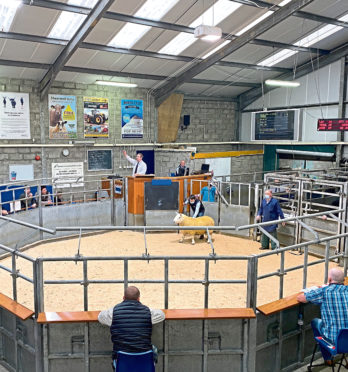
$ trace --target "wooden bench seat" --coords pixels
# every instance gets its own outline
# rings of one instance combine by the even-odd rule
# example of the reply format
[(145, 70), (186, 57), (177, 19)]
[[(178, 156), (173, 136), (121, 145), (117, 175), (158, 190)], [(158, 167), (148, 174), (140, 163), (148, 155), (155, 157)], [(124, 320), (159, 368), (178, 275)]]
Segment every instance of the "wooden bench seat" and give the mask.
[[(224, 309), (174, 309), (164, 310), (166, 320), (203, 319), (244, 319), (255, 318), (256, 316), (254, 312), (251, 308), (228, 308)], [(79, 311), (75, 312), (51, 312), (39, 313), (37, 323), (43, 323), (84, 322), (94, 322), (98, 321), (98, 317), (99, 311)]]
[(18, 303), (7, 296), (5, 295), (0, 293), (0, 307), (1, 307), (7, 310), (18, 317), (23, 320), (25, 320), (29, 318), (34, 315), (33, 311)]

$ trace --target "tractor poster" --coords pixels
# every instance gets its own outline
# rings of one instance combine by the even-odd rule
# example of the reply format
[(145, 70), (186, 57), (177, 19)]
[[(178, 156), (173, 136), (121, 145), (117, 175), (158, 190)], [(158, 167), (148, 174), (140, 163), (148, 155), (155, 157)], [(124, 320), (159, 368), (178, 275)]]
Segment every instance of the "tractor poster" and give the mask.
[(143, 100), (121, 100), (121, 106), (122, 128), (122, 138), (143, 138)]
[(48, 99), (49, 111), (49, 139), (73, 139), (77, 138), (77, 130), (76, 107), (76, 96), (56, 95), (49, 95)]
[(88, 97), (83, 97), (84, 105), (84, 134), (85, 138), (92, 137), (109, 137), (109, 124), (108, 120), (109, 116), (108, 107), (108, 98)]
[(29, 98), (29, 93), (24, 93), (2, 92), (1, 94), (2, 102), (0, 102), (0, 139), (30, 139), (30, 121)]

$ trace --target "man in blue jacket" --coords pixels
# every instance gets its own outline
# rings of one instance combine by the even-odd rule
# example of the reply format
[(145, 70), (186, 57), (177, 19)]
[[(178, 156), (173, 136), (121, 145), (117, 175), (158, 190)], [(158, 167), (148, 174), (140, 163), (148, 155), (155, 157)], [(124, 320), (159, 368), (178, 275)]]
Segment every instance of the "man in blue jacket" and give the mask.
[(130, 286), (125, 289), (123, 301), (117, 305), (107, 310), (101, 311), (98, 317), (99, 322), (110, 327), (111, 337), (113, 344), (113, 350), (112, 359), (116, 360), (118, 351), (133, 353), (145, 352), (152, 349), (151, 337), (152, 333), (152, 325), (160, 322), (164, 320), (165, 316), (161, 310), (155, 309), (150, 309), (140, 302), (140, 292), (138, 288), (134, 286)]
[[(260, 208), (256, 217), (256, 221), (260, 221), (262, 216), (262, 222), (266, 222), (280, 219), (284, 219), (284, 215), (277, 199), (272, 198), (272, 190), (265, 190), (265, 197), (262, 202)], [(278, 224), (277, 223), (263, 227), (268, 233), (277, 239), (277, 228)], [(269, 249), (269, 237), (262, 233), (261, 240), (261, 250), (265, 249)], [(276, 249), (276, 245), (275, 242), (271, 241), (271, 246), (272, 250)], [(285, 227), (285, 222), (281, 224)]]

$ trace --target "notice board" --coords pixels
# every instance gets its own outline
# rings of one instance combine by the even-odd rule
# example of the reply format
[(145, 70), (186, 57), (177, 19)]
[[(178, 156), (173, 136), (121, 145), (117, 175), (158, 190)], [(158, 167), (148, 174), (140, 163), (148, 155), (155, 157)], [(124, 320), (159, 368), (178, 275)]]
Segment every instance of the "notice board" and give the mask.
[(108, 170), (112, 170), (112, 150), (88, 150), (88, 171)]

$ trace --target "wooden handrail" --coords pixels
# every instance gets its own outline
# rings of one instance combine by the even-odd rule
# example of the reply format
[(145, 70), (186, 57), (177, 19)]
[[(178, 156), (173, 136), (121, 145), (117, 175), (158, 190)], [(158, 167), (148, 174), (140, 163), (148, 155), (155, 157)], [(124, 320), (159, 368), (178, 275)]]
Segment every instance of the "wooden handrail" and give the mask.
[[(224, 309), (174, 309), (164, 310), (165, 315), (167, 320), (194, 319), (246, 319), (255, 318), (256, 316), (252, 308), (226, 308)], [(80, 322), (94, 322), (98, 321), (99, 311), (78, 311), (74, 312), (51, 312), (39, 313), (37, 321), (39, 323), (49, 323)]]
[(18, 317), (23, 320), (25, 320), (29, 318), (34, 315), (34, 312), (5, 295), (0, 293), (0, 307), (1, 307), (7, 310)]
[(300, 293), (301, 292), (294, 294), (284, 298), (257, 307), (257, 311), (258, 310), (265, 315), (270, 315), (292, 307), (297, 305), (301, 302), (297, 301), (297, 297)]

